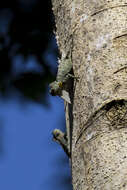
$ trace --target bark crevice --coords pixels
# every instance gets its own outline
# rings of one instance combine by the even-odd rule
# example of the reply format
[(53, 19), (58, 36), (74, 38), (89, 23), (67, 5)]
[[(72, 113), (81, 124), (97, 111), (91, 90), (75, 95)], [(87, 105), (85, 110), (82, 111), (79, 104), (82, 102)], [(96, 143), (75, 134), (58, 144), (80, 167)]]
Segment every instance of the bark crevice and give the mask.
[[(104, 115), (109, 123), (108, 125), (110, 125), (113, 127), (110, 127), (111, 130), (116, 128), (117, 129), (121, 128), (125, 128), (127, 123), (126, 114), (127, 116), (127, 100), (123, 99), (119, 99), (121, 100), (113, 100), (107, 103), (105, 103), (100, 107), (90, 116), (85, 124), (81, 130), (75, 144), (76, 145), (79, 141), (85, 132), (88, 128), (89, 127), (94, 123), (96, 124), (96, 122), (100, 117), (104, 117)], [(96, 136), (96, 135), (92, 136), (90, 137), (92, 138)]]
[(122, 7), (126, 7), (127, 5), (127, 4), (122, 5), (114, 6), (113, 6), (102, 9), (97, 11), (90, 16), (94, 16), (100, 13), (108, 10), (111, 9)]

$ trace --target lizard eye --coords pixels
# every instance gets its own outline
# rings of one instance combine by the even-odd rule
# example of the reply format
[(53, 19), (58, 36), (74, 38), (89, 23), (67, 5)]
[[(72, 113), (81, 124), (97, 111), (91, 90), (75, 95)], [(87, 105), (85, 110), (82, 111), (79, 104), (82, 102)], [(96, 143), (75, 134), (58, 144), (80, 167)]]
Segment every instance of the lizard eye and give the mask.
[(55, 90), (53, 88), (51, 91), (50, 89), (50, 94), (53, 96), (55, 96)]
[(63, 83), (62, 82), (58, 82), (60, 83), (58, 84), (61, 89), (63, 87)]

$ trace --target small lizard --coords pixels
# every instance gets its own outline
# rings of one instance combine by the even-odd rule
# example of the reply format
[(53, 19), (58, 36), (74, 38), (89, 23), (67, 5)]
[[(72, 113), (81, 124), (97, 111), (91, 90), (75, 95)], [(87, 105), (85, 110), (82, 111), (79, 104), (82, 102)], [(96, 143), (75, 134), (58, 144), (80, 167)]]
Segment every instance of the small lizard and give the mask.
[(58, 69), (56, 80), (49, 85), (50, 87), (50, 92), (52, 96), (56, 96), (57, 95), (61, 97), (66, 101), (69, 103), (71, 103), (69, 93), (66, 89), (66, 85), (68, 80), (69, 80), (70, 77), (74, 77), (73, 78), (75, 77), (71, 74), (70, 73), (72, 69), (72, 63), (71, 58), (62, 58), (64, 59), (60, 60), (59, 64)]
[[(65, 107), (70, 104), (71, 104), (71, 99), (73, 98), (70, 98), (72, 91), (72, 81), (70, 84), (69, 79), (72, 78), (77, 78), (72, 75), (74, 74), (71, 74), (72, 70), (72, 61), (71, 56), (67, 55), (69, 56), (62, 56), (62, 58), (59, 62), (58, 70), (56, 80), (49, 85), (50, 87), (50, 92), (52, 96), (57, 96), (57, 95), (64, 99), (67, 103), (66, 105), (65, 103)], [(55, 129), (53, 132), (53, 140), (54, 140), (60, 144), (68, 156), (71, 157), (70, 144), (70, 129), (68, 125), (67, 127), (67, 134), (64, 133), (58, 129)], [(71, 89), (71, 93), (70, 91)]]

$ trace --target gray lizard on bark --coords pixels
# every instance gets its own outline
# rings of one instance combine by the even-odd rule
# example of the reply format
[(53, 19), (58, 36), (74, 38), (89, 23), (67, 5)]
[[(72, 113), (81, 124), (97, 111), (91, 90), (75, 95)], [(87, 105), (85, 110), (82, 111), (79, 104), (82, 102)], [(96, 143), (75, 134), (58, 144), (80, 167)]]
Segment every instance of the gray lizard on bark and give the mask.
[[(71, 99), (69, 89), (73, 87), (71, 86), (69, 83), (70, 78), (75, 78), (72, 73), (72, 63), (71, 56), (69, 57), (65, 56), (65, 57), (60, 60), (59, 59), (59, 63), (58, 70), (56, 80), (49, 85), (50, 87), (50, 91), (51, 95), (56, 96), (58, 95), (59, 96), (64, 99), (66, 103), (65, 104), (65, 108), (69, 102), (70, 105), (72, 102), (71, 103), (72, 97)], [(64, 133), (58, 129), (55, 129), (53, 132), (53, 140), (54, 140), (60, 144), (68, 156), (70, 157), (70, 126), (67, 126), (67, 134)], [(70, 87), (68, 86), (70, 85)], [(72, 89), (71, 90), (72, 92)]]

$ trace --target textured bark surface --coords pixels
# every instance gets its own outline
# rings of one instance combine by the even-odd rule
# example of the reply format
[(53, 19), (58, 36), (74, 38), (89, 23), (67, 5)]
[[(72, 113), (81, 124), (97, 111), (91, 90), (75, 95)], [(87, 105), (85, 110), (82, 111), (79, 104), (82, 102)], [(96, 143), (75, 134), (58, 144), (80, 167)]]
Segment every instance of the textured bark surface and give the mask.
[(56, 35), (59, 47), (62, 54), (72, 53), (72, 58), (74, 74), (79, 79), (74, 81), (73, 95), (74, 94), (73, 104), (70, 109), (66, 109), (67, 122), (69, 120), (69, 115), (72, 114), (71, 121), (66, 124), (71, 126), (72, 137), (71, 142), (72, 155), (71, 159), (72, 167), (72, 181), (74, 190), (115, 190), (119, 189), (123, 190), (127, 190), (127, 108), (127, 0), (53, 0), (53, 9), (55, 16), (57, 32)]

